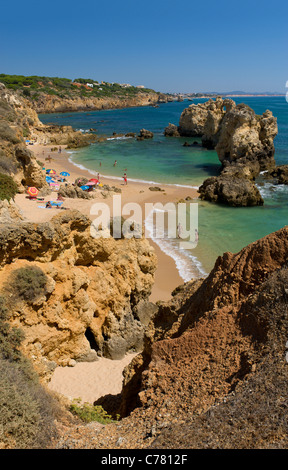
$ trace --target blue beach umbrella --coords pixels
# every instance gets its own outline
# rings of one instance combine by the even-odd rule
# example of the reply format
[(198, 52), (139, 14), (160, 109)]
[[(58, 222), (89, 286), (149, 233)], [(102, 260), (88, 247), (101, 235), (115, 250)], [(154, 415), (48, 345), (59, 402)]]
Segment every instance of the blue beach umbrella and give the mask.
[(79, 188), (82, 189), (84, 191), (89, 189), (89, 186), (85, 185), (84, 185)]
[(60, 175), (65, 176), (69, 176), (71, 175), (67, 172), (61, 172)]

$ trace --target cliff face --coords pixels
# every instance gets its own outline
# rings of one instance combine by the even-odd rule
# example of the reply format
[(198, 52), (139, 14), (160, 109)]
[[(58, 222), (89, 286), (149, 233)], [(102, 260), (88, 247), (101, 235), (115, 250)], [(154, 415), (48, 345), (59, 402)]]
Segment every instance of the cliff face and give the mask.
[(125, 98), (116, 96), (110, 97), (84, 97), (62, 98), (42, 93), (37, 101), (37, 102), (30, 101), (34, 110), (39, 114), (43, 113), (68, 112), (78, 111), (110, 109), (152, 105), (157, 103), (160, 95), (156, 93), (139, 93), (138, 95)]
[(25, 144), (25, 140), (34, 139), (39, 143), (76, 146), (82, 146), (86, 145), (95, 139), (95, 135), (89, 134), (83, 134), (79, 131), (75, 131), (69, 126), (46, 126), (41, 123), (35, 111), (31, 106), (29, 101), (10, 90), (0, 83), (0, 110), (1, 114), (0, 131), (0, 173), (4, 173), (12, 176), (18, 187), (19, 192), (23, 192), (27, 186), (35, 186), (40, 189), (48, 186), (41, 168), (33, 154)]
[(16, 94), (7, 90), (5, 86), (0, 83), (0, 110), (1, 114), (0, 133), (0, 173), (11, 174), (17, 183), (20, 191), (24, 190), (24, 186), (33, 186), (44, 187), (46, 184), (45, 177), (32, 152), (26, 147), (24, 135), (29, 133), (29, 129), (41, 124), (35, 111), (31, 109), (27, 102), (18, 98)]
[[(156, 257), (153, 250), (145, 239), (95, 239), (90, 236), (90, 220), (76, 211), (66, 211), (52, 219), (50, 223), (34, 224), (18, 220), (7, 225), (1, 225), (0, 249), (0, 278), (1, 294), (10, 304), (12, 326), (19, 326), (24, 332), (23, 352), (32, 359), (41, 374), (47, 375), (57, 364), (68, 365), (74, 360), (96, 360), (99, 353), (114, 359), (121, 358), (128, 350), (141, 350), (143, 343), (144, 324), (140, 321), (137, 309), (139, 302), (146, 304), (153, 284), (156, 265)], [(22, 286), (28, 275), (29, 283), (22, 292)], [(39, 292), (39, 280), (43, 276), (44, 284)], [(33, 276), (34, 272), (38, 273), (36, 280)]]

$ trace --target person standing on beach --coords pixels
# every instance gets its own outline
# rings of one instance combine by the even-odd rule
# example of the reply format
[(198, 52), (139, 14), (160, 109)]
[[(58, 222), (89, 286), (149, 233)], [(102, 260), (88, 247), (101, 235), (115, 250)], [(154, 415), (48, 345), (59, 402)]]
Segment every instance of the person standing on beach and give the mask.
[(97, 176), (97, 178), (100, 183), (100, 173), (98, 171)]
[(123, 175), (125, 185), (129, 184), (127, 182), (127, 177), (126, 173), (124, 173), (124, 177)]

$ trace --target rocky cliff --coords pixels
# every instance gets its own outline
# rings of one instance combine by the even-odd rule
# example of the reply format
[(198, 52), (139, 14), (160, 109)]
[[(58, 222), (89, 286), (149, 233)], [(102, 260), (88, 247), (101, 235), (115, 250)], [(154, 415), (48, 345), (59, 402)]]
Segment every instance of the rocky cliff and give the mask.
[(168, 302), (159, 302), (146, 334), (144, 351), (135, 358), (125, 371), (121, 410), (124, 416), (120, 424), (110, 425), (97, 434), (87, 429), (77, 432), (77, 441), (72, 430), (59, 441), (59, 447), (121, 448), (178, 449), (201, 448), (287, 448), (287, 423), (284, 418), (287, 399), (287, 379), (286, 344), (288, 335), (287, 308), (287, 280), (288, 229), (284, 228), (248, 246), (236, 254), (226, 253), (217, 259), (214, 268), (206, 279), (187, 283), (174, 291), (172, 300)]
[(80, 111), (95, 110), (112, 109), (141, 106), (149, 106), (158, 103), (161, 94), (154, 93), (142, 93), (135, 96), (127, 97), (119, 97), (115, 96), (107, 97), (82, 97), (78, 96), (70, 98), (61, 98), (57, 96), (52, 96), (48, 94), (42, 93), (37, 101), (31, 102), (32, 107), (39, 114), (44, 113), (42, 114), (60, 112), (69, 112)]
[(6, 174), (11, 175), (17, 183), (19, 190), (23, 190), (25, 186), (32, 186), (37, 185), (41, 187), (45, 186), (46, 182), (40, 167), (31, 151), (26, 147), (24, 135), (28, 135), (29, 129), (39, 124), (38, 116), (25, 101), (18, 98), (16, 94), (6, 89), (6, 87), (0, 83), (0, 112), (1, 116), (0, 127), (0, 172)]
[(47, 186), (45, 178), (40, 166), (32, 152), (24, 141), (32, 139), (39, 143), (45, 144), (68, 145), (76, 147), (86, 145), (95, 139), (95, 135), (89, 134), (83, 134), (79, 131), (75, 131), (69, 126), (47, 126), (41, 123), (35, 110), (33, 110), (28, 100), (22, 97), (15, 92), (7, 89), (4, 85), (0, 83), (0, 113), (1, 117), (0, 124), (0, 173), (10, 175), (18, 185), (19, 192), (23, 192), (27, 186), (35, 186), (40, 189)]
[(278, 131), (276, 119), (268, 109), (262, 116), (256, 114), (251, 108), (244, 104), (237, 105), (233, 100), (217, 97), (215, 101), (211, 99), (203, 103), (191, 105), (182, 112), (178, 126), (169, 125), (164, 132), (166, 136), (179, 136), (202, 137), (202, 146), (208, 149), (215, 149), (222, 165), (221, 175), (206, 179), (199, 189), (200, 198), (213, 202), (223, 203), (233, 206), (247, 206), (260, 205), (264, 202), (254, 181), (261, 171), (268, 170), (275, 167), (274, 149), (274, 140)]
[(0, 286), (1, 296), (5, 298), (10, 305), (10, 321), (13, 326), (20, 327), (25, 335), (23, 351), (33, 362), (40, 373), (47, 376), (57, 364), (67, 365), (74, 361), (96, 360), (98, 354), (115, 359), (123, 357), (128, 350), (142, 350), (144, 328), (138, 306), (147, 303), (154, 280), (154, 274), (156, 267), (156, 257), (153, 250), (145, 239), (134, 239), (92, 238), (90, 234), (90, 220), (77, 211), (66, 211), (52, 219), (50, 223), (34, 224), (10, 216), (10, 224), (1, 223), (0, 248)]

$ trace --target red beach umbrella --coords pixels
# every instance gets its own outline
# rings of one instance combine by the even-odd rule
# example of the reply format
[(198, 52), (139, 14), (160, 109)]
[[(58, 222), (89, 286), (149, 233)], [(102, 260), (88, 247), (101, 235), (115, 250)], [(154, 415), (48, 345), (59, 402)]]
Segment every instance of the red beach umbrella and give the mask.
[(39, 191), (36, 187), (29, 187), (27, 191), (28, 194), (32, 197), (36, 197), (38, 195)]
[(100, 181), (97, 179), (90, 179), (89, 182), (94, 182), (96, 184)]

